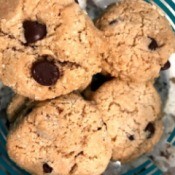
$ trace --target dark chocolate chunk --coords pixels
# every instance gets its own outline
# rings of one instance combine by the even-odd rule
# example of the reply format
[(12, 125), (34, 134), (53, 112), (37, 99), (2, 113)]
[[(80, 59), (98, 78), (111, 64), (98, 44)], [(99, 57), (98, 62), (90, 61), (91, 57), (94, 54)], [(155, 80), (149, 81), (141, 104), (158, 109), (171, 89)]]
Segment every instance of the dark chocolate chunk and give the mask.
[(43, 172), (46, 173), (51, 173), (53, 170), (52, 166), (51, 168), (47, 163), (44, 163), (43, 166)]
[(148, 37), (151, 41), (151, 42), (148, 47), (150, 50), (157, 50), (155, 49), (159, 48), (159, 46), (157, 42), (154, 38)]
[(166, 64), (165, 62), (165, 65), (161, 68), (161, 72), (162, 71), (169, 69), (171, 66), (171, 64), (168, 60)]
[(44, 38), (47, 34), (47, 32), (46, 25), (44, 24), (38, 23), (40, 22), (27, 20), (23, 22), (24, 34), (25, 38), (27, 42), (27, 44), (33, 43)]
[(145, 128), (144, 131), (148, 133), (147, 138), (148, 139), (152, 138), (152, 136), (153, 136), (155, 132), (155, 128), (154, 123), (150, 122), (149, 122)]
[(103, 128), (101, 127), (99, 127), (98, 126), (97, 131), (99, 131)]
[(128, 139), (132, 141), (136, 139), (135, 138), (134, 135), (130, 135), (129, 137), (128, 135)]
[(44, 58), (44, 59), (38, 61), (33, 63), (31, 71), (32, 75), (32, 76), (35, 80), (35, 81), (44, 86), (50, 86), (55, 85), (60, 76), (60, 73), (58, 68), (53, 61), (48, 60), (46, 55)]
[(92, 81), (90, 85), (91, 90), (94, 91), (95, 91), (102, 85), (107, 81), (111, 79), (111, 77), (103, 75), (104, 74), (98, 73), (94, 75), (92, 79)]

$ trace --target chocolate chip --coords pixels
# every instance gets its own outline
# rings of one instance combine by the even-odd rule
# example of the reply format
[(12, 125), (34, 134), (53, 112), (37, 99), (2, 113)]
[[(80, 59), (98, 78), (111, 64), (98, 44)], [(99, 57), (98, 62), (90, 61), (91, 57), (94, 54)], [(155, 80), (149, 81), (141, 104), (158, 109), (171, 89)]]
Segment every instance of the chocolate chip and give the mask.
[(51, 168), (47, 163), (44, 163), (43, 166), (43, 172), (46, 173), (51, 173), (53, 170), (52, 166)]
[(45, 56), (44, 59), (38, 61), (33, 63), (31, 71), (32, 75), (32, 76), (35, 80), (35, 81), (44, 86), (50, 86), (56, 84), (56, 83), (60, 76), (60, 73), (58, 68), (53, 61), (49, 61), (47, 58), (47, 56)]
[(115, 19), (111, 21), (110, 20), (109, 25), (111, 25), (116, 24), (118, 21), (119, 20)]
[(75, 0), (76, 3), (79, 4), (78, 0)]
[(27, 42), (27, 44), (33, 43), (44, 38), (47, 34), (47, 32), (46, 25), (44, 24), (38, 23), (40, 22), (27, 20), (23, 22), (24, 34), (25, 38)]
[(163, 71), (169, 69), (171, 66), (170, 62), (168, 60), (163, 67), (162, 66), (161, 71)]
[(148, 139), (152, 138), (153, 134), (154, 136), (155, 131), (155, 127), (153, 123), (151, 122), (149, 122), (145, 128), (144, 131), (148, 133), (147, 138)]
[(99, 131), (103, 128), (101, 127), (99, 127), (98, 126), (97, 131)]
[(136, 139), (135, 138), (134, 135), (130, 135), (129, 137), (128, 135), (128, 139), (132, 141)]
[(103, 75), (104, 74), (98, 73), (94, 75), (92, 79), (92, 81), (90, 85), (91, 90), (94, 91), (95, 91), (102, 85), (107, 81), (111, 79), (111, 77)]
[(148, 37), (151, 41), (151, 42), (148, 47), (150, 50), (156, 50), (159, 46), (157, 42), (154, 38)]

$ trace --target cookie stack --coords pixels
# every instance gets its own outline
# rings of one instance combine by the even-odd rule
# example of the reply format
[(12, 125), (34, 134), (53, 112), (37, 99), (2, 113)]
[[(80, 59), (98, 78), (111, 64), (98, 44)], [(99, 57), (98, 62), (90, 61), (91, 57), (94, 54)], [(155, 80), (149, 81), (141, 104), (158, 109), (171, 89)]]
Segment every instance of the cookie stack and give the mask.
[(111, 6), (93, 23), (86, 13), (82, 11), (76, 1), (70, 0), (61, 1), (57, 0), (1, 0), (0, 5), (0, 77), (3, 83), (13, 89), (16, 93), (7, 110), (8, 120), (12, 123), (7, 140), (7, 150), (10, 158), (29, 173), (39, 175), (99, 175), (104, 172), (110, 160), (114, 161), (129, 162), (150, 151), (159, 140), (163, 132), (163, 125), (161, 119), (161, 100), (153, 85), (155, 78), (159, 76), (159, 72), (169, 67), (168, 57), (175, 51), (175, 36), (167, 21), (160, 12), (142, 0), (124, 0)]
[(108, 48), (103, 56), (102, 62), (103, 72), (109, 74), (114, 77), (112, 81), (107, 82), (99, 88), (96, 92), (91, 95), (92, 100), (96, 102), (98, 108), (103, 114), (103, 119), (107, 127), (108, 132), (112, 140), (113, 149), (112, 160), (119, 160), (124, 163), (132, 160), (142, 155), (151, 151), (156, 143), (159, 141), (163, 131), (163, 124), (161, 118), (161, 100), (154, 87), (154, 79), (159, 76), (160, 71), (167, 70), (170, 66), (168, 59), (175, 50), (175, 36), (167, 20), (159, 10), (152, 5), (140, 0), (125, 0), (109, 7), (95, 23), (98, 28), (102, 31), (108, 44)]

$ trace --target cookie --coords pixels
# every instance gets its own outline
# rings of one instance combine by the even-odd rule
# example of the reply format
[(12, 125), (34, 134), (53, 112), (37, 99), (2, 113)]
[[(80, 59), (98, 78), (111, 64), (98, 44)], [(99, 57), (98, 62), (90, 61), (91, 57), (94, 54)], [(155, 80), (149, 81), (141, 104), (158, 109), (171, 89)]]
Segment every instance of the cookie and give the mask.
[(161, 119), (161, 103), (160, 98), (158, 94), (153, 86), (150, 82), (146, 84), (134, 83), (125, 83), (121, 81), (115, 79), (106, 83), (102, 86), (93, 94), (92, 98), (103, 115), (103, 119), (107, 126), (108, 132), (112, 140), (113, 148), (113, 152), (112, 159), (121, 161), (123, 163), (130, 161), (138, 157), (147, 152), (151, 151), (154, 146), (159, 140), (161, 136), (163, 131), (163, 127)]
[(23, 96), (16, 94), (15, 94), (12, 99), (10, 103), (7, 108), (7, 117), (10, 122), (14, 122), (17, 116), (20, 115), (21, 111), (34, 103), (33, 101)]
[(167, 62), (170, 56), (175, 50), (175, 36), (173, 31), (167, 19), (163, 16), (161, 12), (152, 5), (142, 0), (124, 0), (110, 6), (98, 20), (96, 20), (96, 25), (104, 34), (109, 44), (109, 49), (104, 55), (103, 64), (102, 68), (107, 72), (112, 74), (113, 76), (118, 77), (124, 81), (145, 82), (149, 80), (152, 80), (159, 76), (159, 73), (162, 67), (164, 70), (164, 65), (170, 64)]
[(14, 91), (23, 96), (36, 100), (42, 100), (51, 99), (64, 94), (67, 94), (75, 90), (83, 89), (90, 83), (92, 75), (100, 71), (101, 69), (101, 58), (104, 41), (101, 33), (94, 25), (84, 11), (80, 9), (79, 5), (73, 1), (72, 3), (65, 3), (71, 1), (44, 0), (40, 1), (36, 0), (32, 2), (28, 0), (25, 1), (15, 0), (22, 4), (14, 8), (14, 13), (7, 20), (3, 15), (3, 19), (0, 19), (0, 40), (3, 44), (0, 48), (0, 77), (4, 84), (14, 89)]
[(105, 124), (102, 121), (100, 112), (91, 104), (83, 99), (78, 95), (74, 94), (70, 94), (51, 101), (40, 103), (28, 113), (25, 114), (18, 119), (8, 136), (7, 141), (7, 150), (9, 155), (18, 165), (26, 170), (31, 174), (42, 175), (46, 174), (57, 175), (99, 175), (105, 170), (110, 160), (112, 151), (110, 138), (107, 133)]

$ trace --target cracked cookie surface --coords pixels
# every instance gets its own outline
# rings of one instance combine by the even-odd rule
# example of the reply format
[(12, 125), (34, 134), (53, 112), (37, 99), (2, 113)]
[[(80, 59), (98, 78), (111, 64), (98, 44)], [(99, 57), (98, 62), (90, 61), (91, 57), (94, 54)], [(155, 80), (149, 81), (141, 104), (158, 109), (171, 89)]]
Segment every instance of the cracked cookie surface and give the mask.
[(101, 69), (101, 48), (103, 48), (103, 42), (101, 34), (88, 17), (75, 2), (70, 0), (65, 1), (33, 0), (35, 1), (23, 0), (14, 0), (16, 1), (7, 0), (14, 5), (14, 9), (5, 4), (7, 16), (0, 13), (0, 77), (4, 84), (13, 88), (17, 93), (35, 100), (40, 100), (51, 99), (57, 96), (69, 93), (74, 90), (82, 89), (86, 87), (91, 80), (92, 75), (100, 71)]
[(172, 53), (175, 52), (175, 36), (173, 31), (167, 19), (163, 16), (161, 12), (152, 5), (141, 0), (124, 0), (116, 4), (110, 6), (104, 13), (96, 22), (96, 26), (103, 31), (105, 36), (108, 41), (109, 45), (109, 49), (104, 56), (103, 62), (103, 66), (102, 66), (105, 71), (110, 73), (114, 76), (126, 81), (131, 81), (144, 82), (154, 78), (158, 77), (161, 69), (166, 63)]
[(107, 126), (108, 132), (112, 140), (113, 146), (113, 151), (112, 160), (118, 160), (122, 162), (127, 162), (132, 160), (142, 155), (143, 154), (151, 151), (156, 143), (158, 142), (162, 134), (163, 130), (163, 125), (161, 119), (161, 104), (160, 97), (151, 83), (144, 84), (130, 83), (127, 84), (121, 81), (113, 80), (108, 82), (103, 85), (93, 94), (92, 98), (96, 103), (98, 108), (103, 115), (103, 119)]
[(54, 100), (43, 102), (37, 105), (30, 113), (20, 117), (10, 132), (7, 141), (7, 149), (10, 157), (20, 166), (32, 174), (41, 175), (47, 174), (54, 175), (99, 175), (104, 171), (108, 164), (111, 157), (112, 150), (110, 137), (107, 135), (106, 127), (101, 118), (101, 115), (98, 110), (94, 106), (87, 102), (78, 95), (74, 94), (71, 94)]

